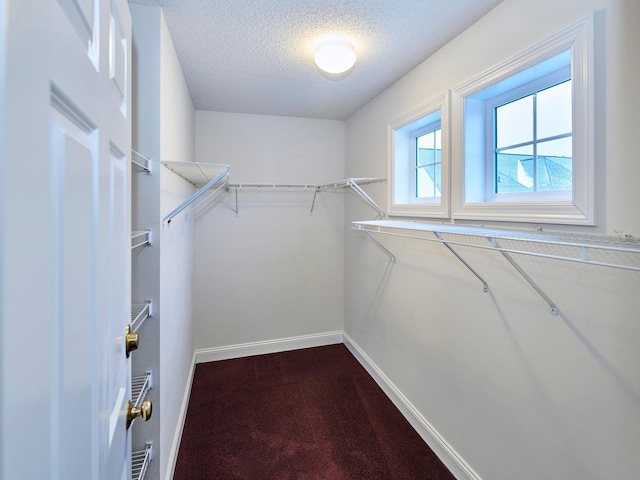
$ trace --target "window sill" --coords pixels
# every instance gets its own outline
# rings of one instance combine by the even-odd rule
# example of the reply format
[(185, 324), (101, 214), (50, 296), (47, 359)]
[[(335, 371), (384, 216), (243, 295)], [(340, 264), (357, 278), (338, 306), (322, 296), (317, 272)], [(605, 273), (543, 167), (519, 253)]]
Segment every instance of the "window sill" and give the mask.
[(593, 216), (587, 215), (571, 202), (547, 202), (515, 203), (498, 202), (492, 203), (466, 203), (457, 208), (454, 213), (453, 218), (459, 220), (495, 221), (512, 222), (539, 223), (592, 226), (596, 224)]

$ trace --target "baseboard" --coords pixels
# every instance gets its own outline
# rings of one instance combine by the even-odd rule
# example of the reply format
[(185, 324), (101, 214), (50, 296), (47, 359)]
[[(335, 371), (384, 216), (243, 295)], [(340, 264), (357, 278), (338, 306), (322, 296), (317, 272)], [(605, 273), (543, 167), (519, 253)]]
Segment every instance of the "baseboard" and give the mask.
[(382, 371), (353, 340), (349, 335), (343, 332), (344, 344), (369, 373), (417, 432), (458, 480), (483, 480), (446, 441), (437, 431), (420, 413)]
[(343, 331), (336, 331), (323, 333), (263, 341), (239, 344), (234, 345), (195, 350), (195, 359), (196, 363), (202, 363), (235, 358), (294, 350), (343, 343)]
[(187, 381), (178, 419), (178, 423), (171, 446), (169, 453), (165, 480), (172, 480), (174, 475), (181, 439), (185, 423), (192, 385), (194, 377), (196, 361), (196, 353), (194, 352), (191, 364), (188, 381)]

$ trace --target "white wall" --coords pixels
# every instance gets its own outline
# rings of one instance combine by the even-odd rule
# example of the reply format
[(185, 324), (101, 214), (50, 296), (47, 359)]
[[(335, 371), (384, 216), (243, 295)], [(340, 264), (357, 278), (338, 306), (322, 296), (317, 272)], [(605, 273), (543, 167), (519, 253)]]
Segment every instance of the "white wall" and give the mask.
[[(164, 454), (160, 469), (160, 479), (171, 479), (179, 443), (184, 411), (183, 403), (190, 389), (191, 371), (193, 359), (193, 333), (194, 329), (193, 298), (194, 233), (193, 220), (178, 215), (169, 227), (162, 228), (160, 266), (160, 308), (163, 316), (160, 325), (160, 373), (161, 431), (160, 441)], [(160, 45), (161, 59), (160, 132), (161, 160), (195, 161), (195, 109), (166, 23), (162, 15), (160, 29)], [(195, 192), (194, 187), (164, 167), (159, 171), (161, 183), (160, 210), (162, 219)]]
[[(195, 274), (195, 348), (202, 349), (341, 331), (343, 327), (343, 261), (344, 255), (343, 194), (319, 193), (313, 215), (309, 213), (314, 192), (242, 191), (238, 192), (239, 212), (236, 216), (233, 191), (223, 196), (212, 206), (201, 208), (197, 214), (195, 242), (196, 261)], [(231, 183), (316, 184), (344, 179), (344, 122), (335, 121), (198, 111), (196, 115), (196, 157), (199, 162), (229, 164)]]
[(161, 160), (194, 161), (194, 141), (195, 111), (161, 8), (130, 4), (133, 22), (134, 112), (133, 145), (137, 151), (152, 158), (152, 174), (136, 173), (133, 178), (133, 201), (134, 229), (152, 228), (152, 246), (134, 250), (133, 256), (133, 301), (140, 303), (150, 297), (153, 301), (153, 316), (140, 327), (140, 347), (132, 356), (133, 375), (139, 375), (150, 369), (154, 371), (154, 388), (147, 397), (153, 401), (154, 413), (148, 422), (136, 422), (133, 428), (134, 449), (140, 448), (147, 441), (154, 440), (154, 459), (147, 474), (153, 478), (171, 479), (180, 436), (186, 399), (189, 393), (193, 355), (193, 222), (182, 215), (175, 218), (170, 227), (162, 226), (162, 218), (196, 191), (191, 185), (160, 165)]
[[(520, 257), (520, 264), (559, 306), (560, 316), (550, 315), (546, 304), (498, 253), (461, 247), (458, 252), (487, 279), (491, 292), (483, 293), (480, 282), (441, 245), (426, 242), (381, 238), (397, 257), (397, 264), (390, 266), (387, 257), (363, 237), (347, 229), (345, 253), (345, 331), (480, 478), (495, 480), (637, 478), (640, 467), (640, 409), (640, 374), (639, 273)], [(640, 162), (636, 162), (640, 104), (640, 61), (636, 52), (640, 41), (640, 3), (634, 0), (507, 0), (346, 121), (346, 176), (387, 176), (387, 124), (394, 118), (409, 111), (597, 10), (599, 56), (597, 113), (600, 129), (598, 204), (600, 217), (597, 231), (613, 234), (619, 231), (639, 236)], [(371, 218), (370, 212), (357, 201), (346, 198), (345, 221)], [(372, 185), (368, 190), (381, 205), (386, 205), (386, 187)]]

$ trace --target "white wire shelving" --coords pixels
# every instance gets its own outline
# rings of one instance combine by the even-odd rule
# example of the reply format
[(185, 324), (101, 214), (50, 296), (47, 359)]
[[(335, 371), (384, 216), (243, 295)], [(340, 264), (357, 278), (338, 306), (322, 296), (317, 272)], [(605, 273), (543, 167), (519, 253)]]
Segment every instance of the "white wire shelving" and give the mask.
[(148, 371), (143, 375), (132, 377), (131, 382), (131, 392), (132, 402), (135, 407), (140, 407), (145, 398), (147, 394), (153, 387), (153, 371)]
[(132, 250), (138, 247), (145, 245), (151, 245), (151, 231), (149, 228), (148, 230), (138, 231), (132, 231), (131, 240), (131, 246)]
[[(441, 243), (465, 265), (483, 285), (483, 291), (488, 292), (488, 284), (464, 259), (453, 246), (471, 247), (499, 252), (549, 305), (552, 314), (558, 314), (558, 307), (522, 268), (511, 255), (524, 255), (550, 259), (640, 272), (640, 243), (637, 239), (598, 235), (584, 235), (554, 232), (505, 230), (453, 225), (428, 224), (424, 223), (388, 220), (352, 221), (353, 228), (375, 243), (395, 264), (396, 258), (375, 236), (382, 235)], [(549, 253), (540, 246), (551, 247), (558, 253)]]
[(377, 204), (361, 187), (361, 185), (383, 182), (386, 179), (376, 178), (347, 178), (347, 179), (325, 184), (280, 184), (258, 183), (247, 183), (229, 184), (229, 188), (234, 188), (235, 194), (236, 214), (239, 213), (238, 200), (238, 191), (243, 190), (252, 190), (291, 191), (314, 191), (311, 207), (311, 213), (313, 213), (317, 194), (323, 191), (330, 191), (335, 192), (341, 189), (348, 189), (377, 212), (379, 218), (383, 218), (386, 216), (383, 210)]
[(131, 313), (131, 328), (132, 332), (136, 332), (144, 322), (148, 318), (153, 316), (152, 311), (152, 300), (148, 299), (145, 303), (137, 304), (132, 304)]
[[(169, 224), (175, 216), (191, 205), (199, 199), (203, 201), (222, 190), (228, 191), (229, 185), (229, 166), (227, 165), (192, 162), (163, 161), (162, 164), (167, 168), (190, 183), (199, 190), (170, 213), (164, 217), (163, 223)], [(204, 199), (201, 199), (207, 192), (211, 194)]]
[(131, 480), (143, 480), (147, 471), (149, 465), (152, 459), (152, 442), (147, 442), (143, 450), (137, 451), (132, 452), (132, 469)]
[(148, 174), (152, 173), (151, 172), (151, 165), (152, 163), (151, 159), (145, 156), (134, 150), (132, 150), (132, 164), (136, 166), (140, 169)]

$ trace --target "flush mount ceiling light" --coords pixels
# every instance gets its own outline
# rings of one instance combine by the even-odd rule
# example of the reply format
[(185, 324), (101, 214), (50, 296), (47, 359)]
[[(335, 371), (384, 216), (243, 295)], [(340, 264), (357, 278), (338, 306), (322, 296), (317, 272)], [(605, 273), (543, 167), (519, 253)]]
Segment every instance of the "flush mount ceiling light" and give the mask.
[(318, 42), (315, 49), (315, 64), (322, 70), (331, 74), (339, 74), (350, 70), (356, 62), (356, 56), (353, 44), (348, 40), (344, 38), (328, 38)]

